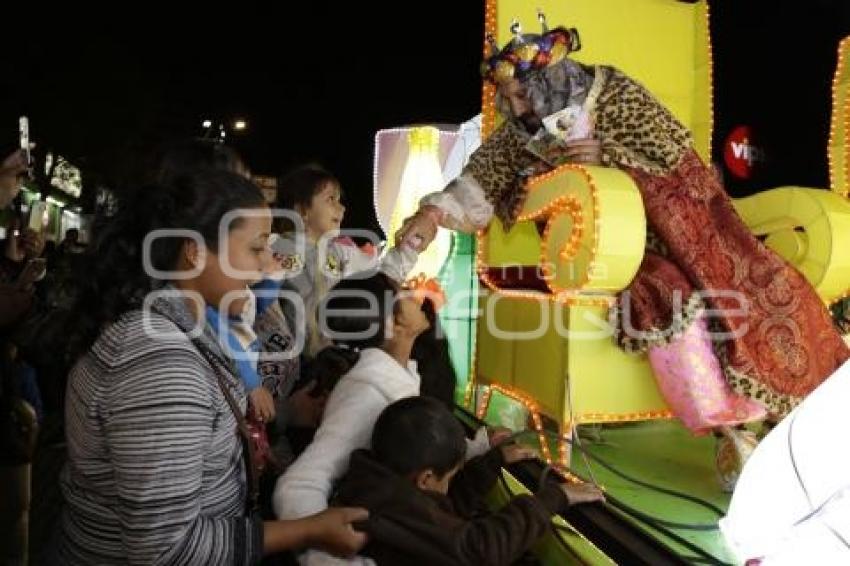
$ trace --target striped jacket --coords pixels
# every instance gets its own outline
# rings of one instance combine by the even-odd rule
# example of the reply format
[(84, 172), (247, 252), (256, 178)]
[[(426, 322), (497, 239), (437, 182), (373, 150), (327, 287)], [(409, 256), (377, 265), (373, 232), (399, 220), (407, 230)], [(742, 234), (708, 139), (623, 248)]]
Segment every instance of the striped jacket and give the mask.
[[(66, 502), (56, 549), (58, 563), (72, 564), (254, 564), (262, 557), (262, 521), (246, 515), (246, 483), (241, 444), (235, 419), (222, 393), (213, 368), (184, 333), (195, 323), (183, 299), (176, 297), (154, 301), (155, 312), (130, 311), (105, 330), (70, 374), (66, 400), (66, 430), (69, 457), (60, 482)], [(227, 368), (225, 379), (238, 403), (244, 409), (246, 398), (241, 380)], [(208, 327), (200, 338), (211, 351), (221, 355), (221, 366), (231, 368)]]

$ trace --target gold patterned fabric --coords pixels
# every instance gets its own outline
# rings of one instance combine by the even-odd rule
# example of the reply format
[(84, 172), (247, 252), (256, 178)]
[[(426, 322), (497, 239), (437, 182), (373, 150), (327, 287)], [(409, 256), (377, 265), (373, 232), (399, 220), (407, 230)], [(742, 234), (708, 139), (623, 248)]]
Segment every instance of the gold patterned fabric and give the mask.
[(697, 294), (712, 312), (710, 322), (719, 334), (715, 336), (715, 348), (730, 386), (739, 394), (757, 401), (777, 417), (784, 416), (845, 361), (850, 353), (834, 326), (825, 306), (804, 276), (756, 238), (736, 213), (731, 201), (710, 169), (690, 149), (670, 174), (656, 175), (634, 168), (626, 168), (641, 192), (649, 228), (664, 243), (667, 252), (664, 257), (648, 253), (628, 290), (630, 324), (640, 331), (661, 330), (675, 331), (677, 310), (690, 303), (691, 296)]

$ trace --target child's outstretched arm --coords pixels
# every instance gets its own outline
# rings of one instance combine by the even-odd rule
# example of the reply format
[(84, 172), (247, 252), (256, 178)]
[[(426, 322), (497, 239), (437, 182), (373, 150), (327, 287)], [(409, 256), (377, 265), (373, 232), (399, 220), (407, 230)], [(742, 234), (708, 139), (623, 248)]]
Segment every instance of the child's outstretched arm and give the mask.
[(333, 244), (335, 252), (341, 257), (344, 267), (344, 277), (356, 273), (377, 269), (392, 279), (400, 283), (406, 280), (418, 260), (418, 252), (408, 246), (394, 247), (390, 248), (383, 257), (378, 257), (377, 250), (373, 253), (367, 252), (356, 246), (353, 242), (335, 241)]
[(313, 441), (305, 451), (277, 481), (272, 500), (275, 513), (279, 519), (298, 519), (317, 513), (327, 508), (333, 483), (341, 477), (347, 468), (350, 455), (353, 450), (367, 446), (376, 419), (387, 403), (378, 391), (359, 383), (342, 380), (332, 394), (326, 407), (322, 422)]
[(406, 280), (415, 266), (418, 259), (418, 252), (406, 245), (401, 247), (394, 247), (387, 251), (381, 262), (380, 271), (395, 281), (400, 283)]
[(517, 496), (496, 512), (479, 514), (477, 519), (465, 520), (447, 515), (441, 517), (439, 522), (418, 520), (404, 515), (388, 516), (379, 515), (370, 519), (369, 534), (377, 540), (386, 541), (403, 554), (418, 558), (421, 563), (469, 565), (506, 566), (513, 563), (534, 545), (537, 540), (547, 532), (553, 514), (562, 510), (567, 506), (567, 498), (557, 485), (551, 484), (537, 496), (523, 495)]
[(512, 564), (535, 544), (547, 531), (553, 515), (565, 509), (567, 505), (567, 498), (557, 486), (551, 485), (537, 495), (518, 495), (497, 511), (467, 522), (463, 527), (455, 531), (453, 545), (458, 564), (478, 565), (485, 564), (496, 566)]
[(451, 499), (457, 513), (463, 517), (471, 517), (482, 507), (484, 498), (493, 488), (498, 480), (504, 460), (500, 450), (491, 450), (484, 455), (470, 459), (451, 481), (448, 494)]
[(502, 466), (520, 461), (538, 457), (538, 453), (533, 449), (529, 447), (511, 443), (502, 445), (492, 449), (484, 455), (470, 459), (452, 480), (449, 491), (450, 496), (459, 515), (469, 517), (473, 516), (481, 507), (484, 499), (493, 488), (502, 472)]
[[(547, 530), (554, 514), (562, 512), (571, 505), (604, 501), (604, 496), (598, 488), (590, 484), (557, 483), (553, 481), (544, 484), (535, 495), (518, 495), (496, 512), (467, 522), (464, 528), (458, 531), (454, 542), (459, 564), (480, 564), (503, 565), (511, 564), (530, 548)], [(520, 456), (521, 447), (516, 456)]]

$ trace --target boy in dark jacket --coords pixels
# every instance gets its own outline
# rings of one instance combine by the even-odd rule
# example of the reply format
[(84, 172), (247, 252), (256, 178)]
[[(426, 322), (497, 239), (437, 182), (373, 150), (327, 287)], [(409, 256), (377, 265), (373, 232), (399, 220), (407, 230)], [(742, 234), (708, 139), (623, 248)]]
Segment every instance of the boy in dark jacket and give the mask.
[(485, 455), (463, 464), (466, 444), (463, 428), (443, 404), (425, 397), (410, 397), (393, 403), (382, 412), (373, 430), (371, 450), (357, 450), (352, 455), (348, 472), (340, 482), (334, 504), (368, 508), (370, 515), (365, 527), (370, 540), (361, 553), (374, 559), (379, 566), (402, 564), (479, 565), (508, 565), (519, 559), (548, 529), (552, 516), (570, 505), (603, 500), (601, 492), (594, 486), (547, 483), (537, 495), (518, 495), (497, 512), (487, 512), (481, 502), (498, 480), (502, 465), (535, 456), (531, 449), (512, 444), (495, 448)]

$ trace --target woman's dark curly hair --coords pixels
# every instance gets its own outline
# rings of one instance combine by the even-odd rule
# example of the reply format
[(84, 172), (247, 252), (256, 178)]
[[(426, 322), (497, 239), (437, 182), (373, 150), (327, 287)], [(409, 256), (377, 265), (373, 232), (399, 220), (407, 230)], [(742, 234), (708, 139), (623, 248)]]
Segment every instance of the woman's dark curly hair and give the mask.
[[(86, 256), (86, 279), (81, 284), (71, 319), (75, 327), (75, 337), (69, 342), (69, 363), (87, 350), (105, 326), (115, 321), (124, 313), (141, 307), (147, 294), (168, 282), (151, 277), (143, 263), (143, 243), (147, 235), (155, 230), (181, 229), (197, 233), (211, 250), (217, 249), (220, 223), (225, 214), (236, 209), (266, 206), (262, 193), (253, 183), (241, 176), (228, 171), (206, 168), (172, 178), (167, 185), (148, 186), (127, 192), (123, 197), (117, 214), (108, 221), (95, 236)], [(160, 237), (153, 240), (149, 254), (152, 268), (162, 271), (174, 270), (186, 239), (177, 237)]]

